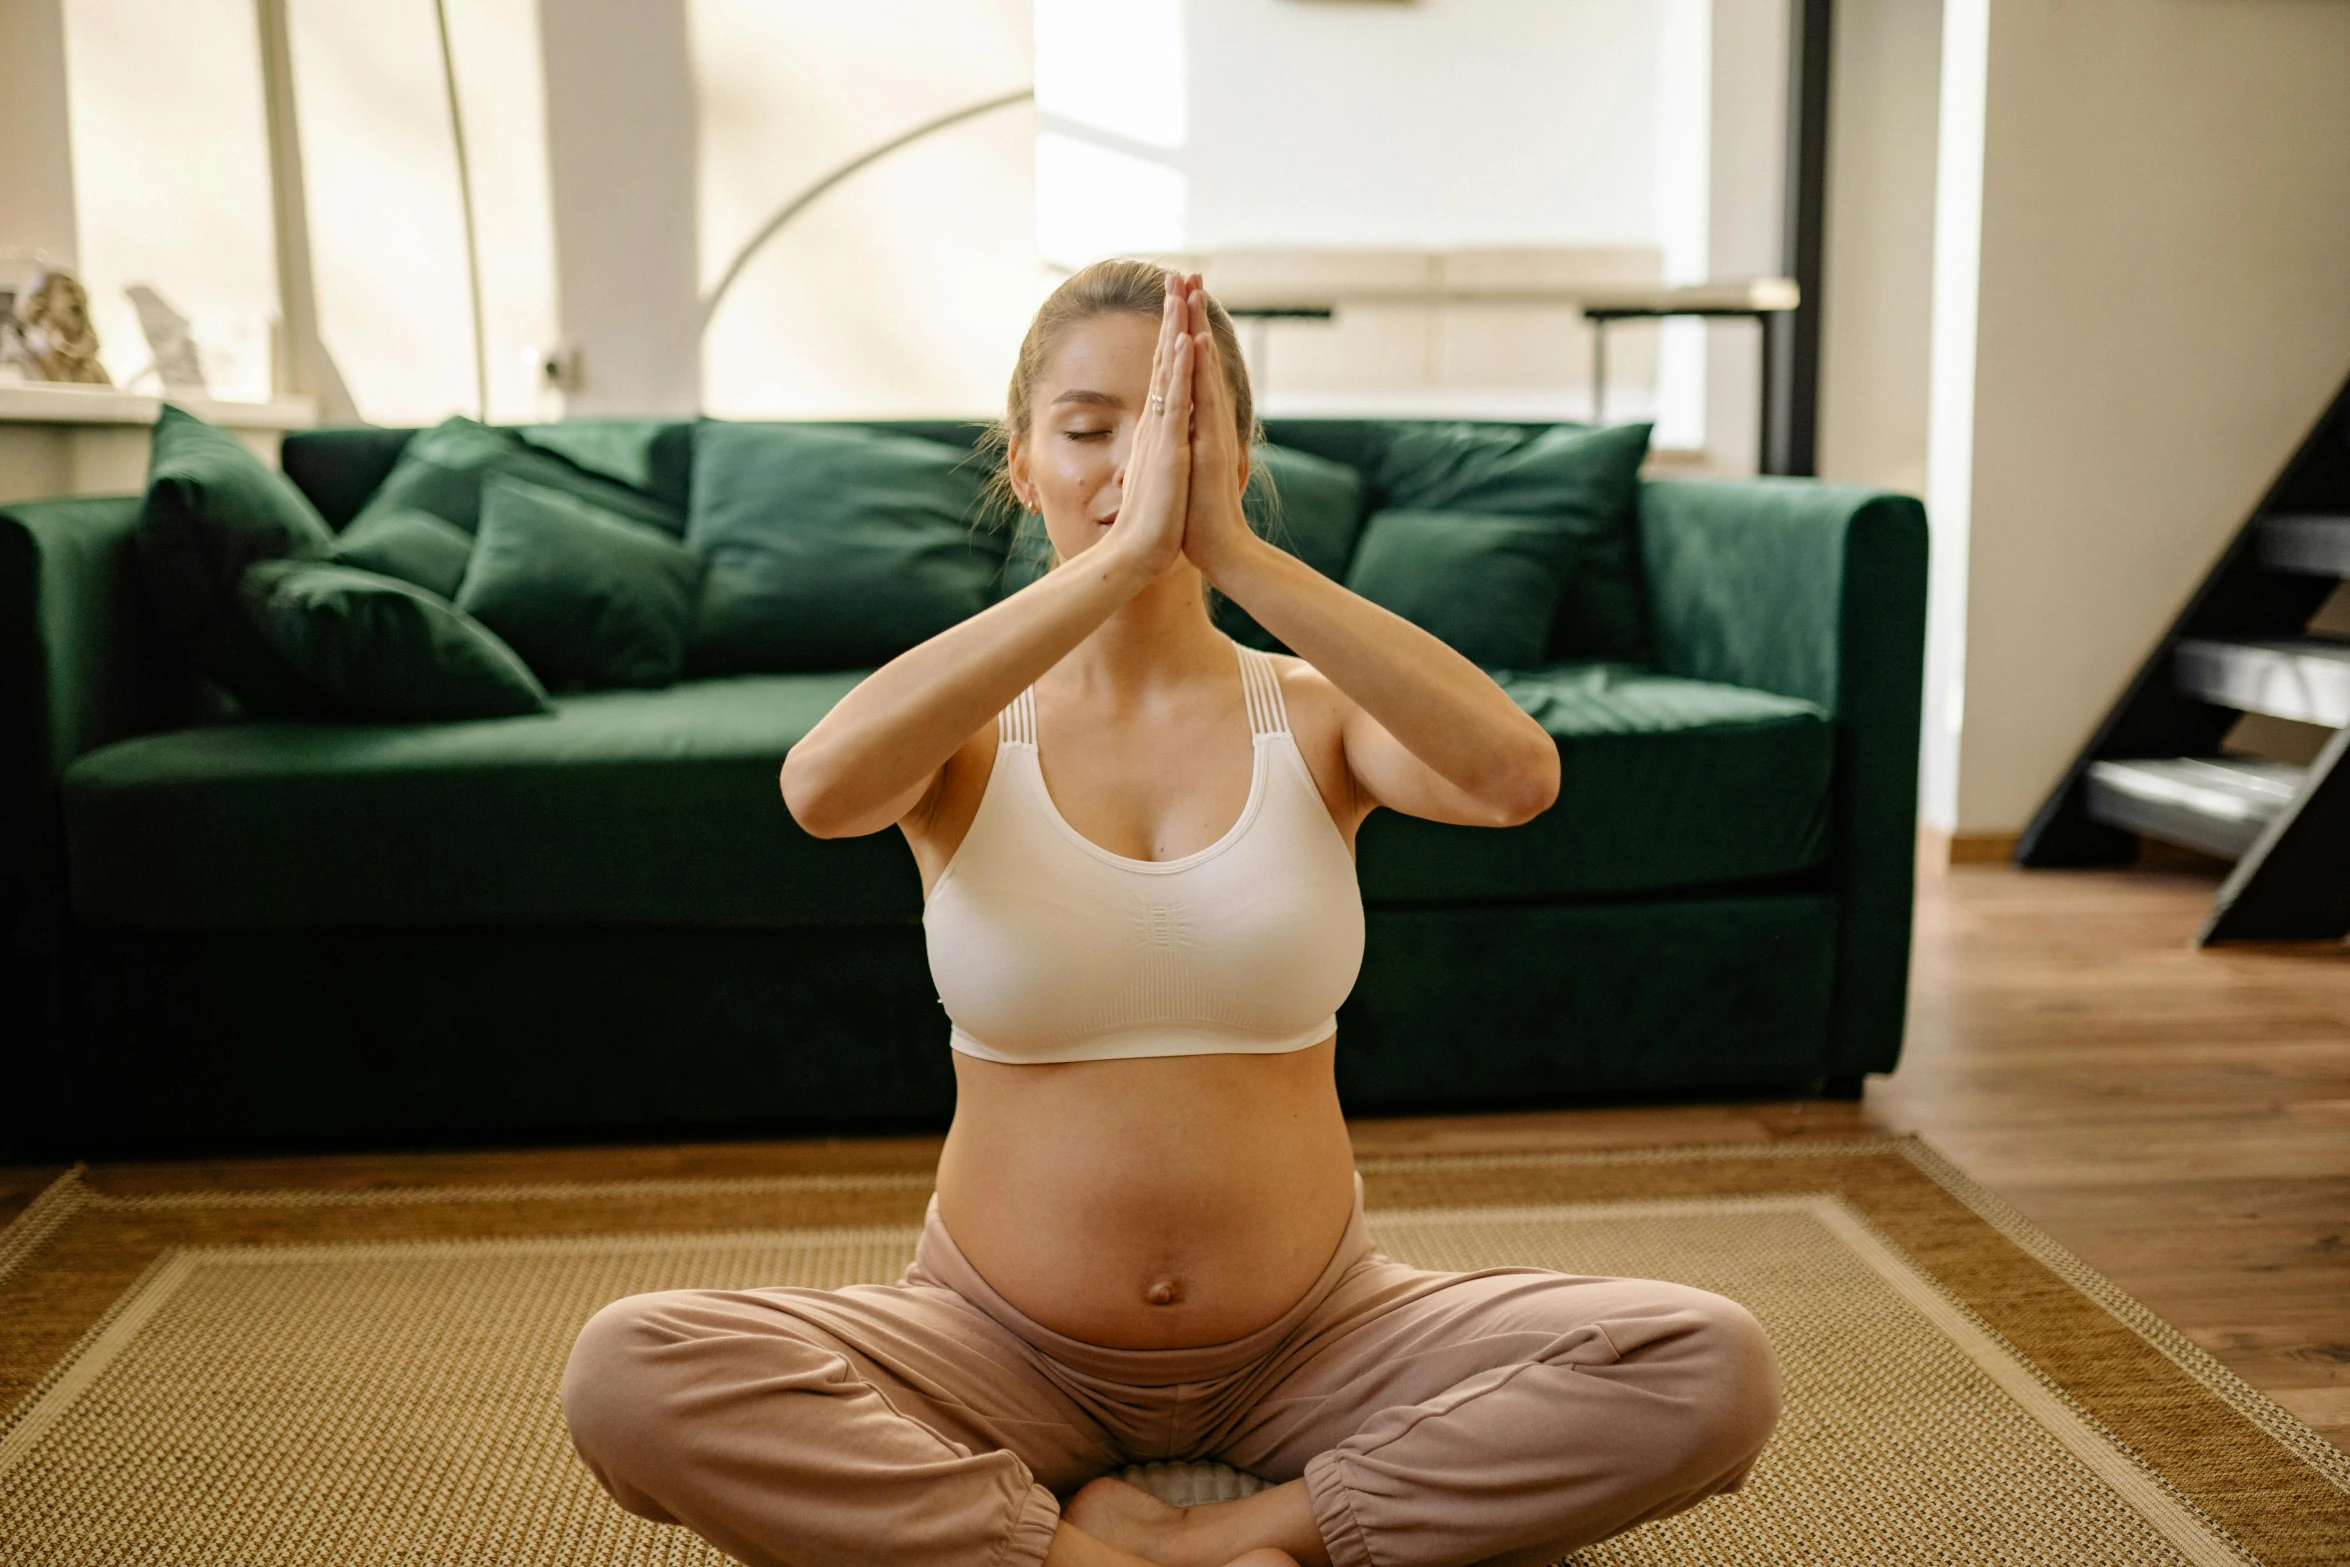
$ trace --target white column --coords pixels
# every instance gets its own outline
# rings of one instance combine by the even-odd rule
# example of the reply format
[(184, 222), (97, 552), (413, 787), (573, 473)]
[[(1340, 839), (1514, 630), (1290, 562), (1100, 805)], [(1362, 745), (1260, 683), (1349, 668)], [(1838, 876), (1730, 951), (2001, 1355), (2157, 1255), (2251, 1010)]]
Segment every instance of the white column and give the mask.
[(61, 0), (0, 0), (0, 277), (2, 287), (18, 263), (76, 264), (78, 242), (73, 199), (73, 170), (68, 123), (66, 55)]
[(1939, 115), (1928, 425), (1928, 511), (1931, 536), (1927, 653), (1921, 750), (1920, 810), (1924, 823), (1947, 833), (1959, 824), (1959, 766), (1965, 711), (1968, 568), (1975, 430), (1976, 344), (1983, 215), (1984, 142), (1991, 0), (1945, 0)]
[(539, 25), (545, 70), (546, 126), (562, 336), (579, 350), (582, 382), (567, 402), (573, 415), (691, 415), (701, 403), (696, 91), (684, 0), (539, 0)]

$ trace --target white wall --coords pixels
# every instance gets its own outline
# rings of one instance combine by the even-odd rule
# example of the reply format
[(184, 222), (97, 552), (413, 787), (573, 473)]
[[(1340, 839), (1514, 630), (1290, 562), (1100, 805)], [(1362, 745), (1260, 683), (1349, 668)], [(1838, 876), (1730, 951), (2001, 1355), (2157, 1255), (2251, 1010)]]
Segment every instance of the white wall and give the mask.
[(2290, 0), (1948, 0), (1931, 481), (1939, 548), (1963, 553), (1937, 562), (1940, 744), (1928, 747), (1927, 820), (1963, 832), (2010, 832), (2020, 827), (2339, 386), (2350, 359), (2350, 276), (2350, 7)]
[(1836, 7), (1824, 269), (1818, 464), (1822, 477), (1923, 495), (1926, 485), (1932, 301), (1934, 213), (1942, 22), (1942, 0), (1840, 0)]
[[(1018, 108), (961, 124), (868, 168), (824, 197), (758, 254), (712, 319), (704, 342), (703, 403), (712, 414), (733, 417), (983, 414), (1000, 409), (1018, 341), (1052, 280), (1038, 259), (1033, 184), (1034, 115)], [(691, 0), (692, 50), (698, 88), (699, 266), (705, 292), (770, 214), (831, 169), (923, 121), (1030, 84), (1033, 66), (1028, 0), (898, 0), (884, 8), (804, 0)]]
[[(436, 29), (429, 5), (353, 6), (338, 0), (287, 0), (292, 87), (303, 168), (319, 335), (361, 418), (383, 424), (429, 424), (453, 413), (479, 414), (460, 187)], [(531, 420), (557, 412), (524, 362), (524, 349), (553, 340), (557, 305), (533, 0), (471, 0), (450, 8), (451, 50), (469, 147), (481, 257), (490, 419)]]
[(7, 150), (0, 158), (0, 278), (15, 280), (11, 254), (27, 264), (44, 257), (51, 264), (74, 266), (79, 248), (74, 213), (62, 0), (0, 0), (0, 147)]
[(571, 415), (692, 414), (701, 401), (696, 93), (684, 0), (538, 0), (541, 56), (529, 63), (534, 86), (543, 67), (549, 215), (552, 226), (561, 339), (577, 356), (577, 381), (563, 402)]
[(1291, 0), (1190, 0), (1184, 8), (1192, 124), (1179, 158), (1192, 186), (1185, 244), (1201, 250), (1253, 247), (1447, 248), (1509, 245), (1608, 246), (1654, 242), (1658, 26), (1648, 0), (1426, 0), (1409, 6), (1298, 4)]
[[(1505, 271), (1567, 255), (1579, 278), (1631, 280), (1773, 270), (1777, 257), (1778, 99), (1785, 0), (1422, 0), (1409, 6), (1304, 4), (1289, 0), (901, 0), (863, 8), (801, 0), (466, 0), (449, 8), (480, 230), (490, 418), (708, 411), (729, 415), (986, 413), (996, 407), (1018, 337), (1055, 274), (1044, 264), (1116, 251), (1245, 247), (1477, 249)], [(411, 424), (478, 407), (460, 199), (430, 6), (262, 0), (285, 17), (286, 166), (301, 166), (310, 284), (296, 308), (310, 389), (370, 420)], [(1395, 371), (1396, 409), (1580, 415), (1590, 340), (1571, 309), (1515, 313), (1459, 309), (1278, 329), (1269, 395), (1352, 396)], [(166, 193), (207, 219), (255, 208), (234, 226), (253, 251), (222, 270), (274, 309), (259, 88), (211, 74), (200, 82), (210, 148), (232, 130), (251, 145)], [(1751, 331), (1676, 327), (1667, 439), (1699, 440), (1712, 422), (1752, 441)], [(1039, 81), (1042, 114), (1015, 109), (962, 125), (854, 176), (757, 253), (703, 327), (711, 290), (760, 224), (813, 179), (924, 118)], [(1657, 331), (1633, 325), (1614, 334), (1612, 414), (1636, 417), (1656, 395)], [(255, 0), (192, 0), (172, 18), (231, 17), (203, 58), (252, 76)], [(573, 345), (582, 379), (566, 397), (540, 387), (525, 351)], [(171, 94), (129, 92), (148, 115), (133, 150), (170, 139)], [(140, 0), (60, 0), (98, 18), (151, 14)], [(170, 28), (104, 46), (163, 59)], [(0, 0), (13, 27), (45, 0)], [(116, 224), (144, 242), (186, 229)], [(175, 249), (164, 292), (192, 273)], [(116, 143), (108, 167), (139, 162)]]
[(271, 189), (253, 0), (176, 0), (166, 8), (135, 0), (64, 0), (63, 13), (78, 259), (108, 372), (119, 385), (132, 382), (151, 362), (126, 286), (148, 284), (192, 323), (215, 393), (245, 400), (266, 399), (271, 389), (271, 331), (278, 310)]
[[(1063, 266), (1118, 252), (1410, 252), (1541, 248), (1563, 281), (1642, 281), (1776, 272), (1786, 0), (1426, 0), (1409, 6), (1296, 4), (1296, 0), (1138, 0), (1110, 9), (1082, 0), (1038, 0), (1040, 245)], [(1380, 307), (1346, 312), (1336, 324), (1281, 323), (1262, 330), (1261, 399), (1270, 411), (1464, 412), (1585, 417), (1590, 338), (1574, 310)], [(1752, 466), (1757, 360), (1751, 327), (1675, 326), (1661, 352), (1655, 327), (1618, 327), (1611, 336), (1610, 417), (1661, 415), (1663, 440), (1691, 445), (1730, 431), (1727, 467)], [(1490, 264), (1511, 272), (1531, 264), (1496, 255)]]

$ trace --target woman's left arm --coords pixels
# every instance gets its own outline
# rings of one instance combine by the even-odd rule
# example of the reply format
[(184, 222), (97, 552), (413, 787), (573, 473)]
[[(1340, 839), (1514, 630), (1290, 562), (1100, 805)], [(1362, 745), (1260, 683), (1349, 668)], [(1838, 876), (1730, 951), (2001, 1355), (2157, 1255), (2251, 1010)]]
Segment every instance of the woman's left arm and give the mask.
[(1549, 808), (1559, 791), (1559, 758), (1554, 740), (1482, 670), (1430, 633), (1351, 592), (1252, 532), (1241, 507), (1245, 468), (1230, 394), (1196, 280), (1191, 293), (1195, 411), (1194, 462), (1185, 550), (1213, 584), (1330, 681), (1345, 699), (1344, 756), (1361, 803), (1443, 822), (1489, 826), (1516, 826)]
[(1285, 552), (1249, 534), (1200, 563), (1212, 583), (1329, 680), (1347, 700), (1343, 732), (1345, 760), (1362, 802), (1437, 821), (1486, 826), (1516, 826), (1551, 806), (1559, 789), (1559, 758), (1554, 740), (1482, 671), (1434, 636), (1340, 586)]

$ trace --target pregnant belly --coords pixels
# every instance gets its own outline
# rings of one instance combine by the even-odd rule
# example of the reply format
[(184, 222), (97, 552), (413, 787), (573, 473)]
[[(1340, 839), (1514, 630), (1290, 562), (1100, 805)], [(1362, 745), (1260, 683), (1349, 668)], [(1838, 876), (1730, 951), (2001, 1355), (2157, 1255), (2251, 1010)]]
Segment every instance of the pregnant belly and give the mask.
[(1189, 1347), (1237, 1339), (1276, 1320), (1313, 1285), (1342, 1236), (1352, 1205), (1352, 1158), (1331, 1072), (1333, 1041), (1279, 1056), (1215, 1055), (1012, 1066), (957, 1056), (958, 1107), (938, 1173), (940, 1219), (974, 1268), (1011, 1304), (1046, 1328), (1098, 1345), (1125, 1348)]

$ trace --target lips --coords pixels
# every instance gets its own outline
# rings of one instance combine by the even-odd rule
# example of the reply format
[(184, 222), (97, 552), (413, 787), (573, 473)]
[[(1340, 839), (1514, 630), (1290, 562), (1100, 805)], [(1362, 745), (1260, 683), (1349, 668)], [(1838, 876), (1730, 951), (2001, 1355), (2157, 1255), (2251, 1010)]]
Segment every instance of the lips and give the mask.
[(1118, 513), (1114, 512), (1105, 518), (1095, 519), (1098, 527), (1107, 528), (1112, 526), (1116, 522)]

